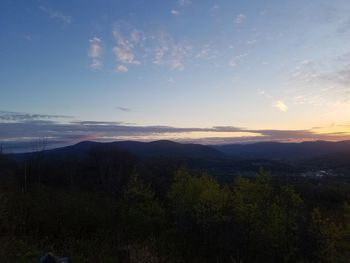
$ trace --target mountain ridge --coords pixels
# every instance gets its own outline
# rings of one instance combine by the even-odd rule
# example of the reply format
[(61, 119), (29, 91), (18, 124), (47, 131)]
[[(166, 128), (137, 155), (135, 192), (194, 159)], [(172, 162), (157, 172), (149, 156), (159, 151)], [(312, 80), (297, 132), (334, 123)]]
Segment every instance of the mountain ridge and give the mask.
[[(82, 141), (73, 145), (42, 151), (46, 154), (51, 155), (60, 155), (64, 154), (73, 155), (77, 155), (85, 153), (95, 148), (103, 148), (116, 149), (129, 152), (135, 155), (144, 157), (162, 155), (160, 156), (177, 157), (210, 158), (221, 158), (226, 157), (275, 159), (282, 160), (295, 160), (310, 159), (350, 151), (350, 140), (334, 142), (330, 141), (309, 141), (293, 143), (287, 142), (261, 142), (246, 144), (232, 144), (210, 145), (191, 143), (181, 143), (168, 140), (159, 140), (150, 142), (132, 141), (97, 142), (95, 141)], [(35, 154), (35, 153), (28, 153), (10, 154), (16, 158)]]

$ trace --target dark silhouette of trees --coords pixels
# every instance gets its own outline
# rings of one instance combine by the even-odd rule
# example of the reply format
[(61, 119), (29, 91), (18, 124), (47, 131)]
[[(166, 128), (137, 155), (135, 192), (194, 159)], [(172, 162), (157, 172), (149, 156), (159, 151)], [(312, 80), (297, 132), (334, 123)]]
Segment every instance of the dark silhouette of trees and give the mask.
[[(68, 256), (74, 262), (119, 262), (122, 253), (128, 262), (242, 262), (246, 263), (265, 262), (302, 262), (306, 263), (335, 262), (346, 263), (350, 256), (350, 205), (346, 201), (348, 187), (345, 183), (333, 190), (333, 185), (302, 181), (292, 186), (262, 171), (252, 178), (236, 177), (229, 184), (218, 181), (208, 174), (184, 168), (179, 160), (172, 162), (168, 159), (156, 159), (140, 162), (135, 157), (117, 148), (93, 148), (86, 156), (78, 157), (68, 154), (63, 157), (49, 156), (38, 166), (30, 162), (28, 166), (29, 177), (27, 190), (23, 192), (23, 161), (14, 162), (0, 152), (0, 257), (10, 262), (37, 262), (39, 257), (49, 251)], [(36, 173), (41, 173), (39, 181)]]

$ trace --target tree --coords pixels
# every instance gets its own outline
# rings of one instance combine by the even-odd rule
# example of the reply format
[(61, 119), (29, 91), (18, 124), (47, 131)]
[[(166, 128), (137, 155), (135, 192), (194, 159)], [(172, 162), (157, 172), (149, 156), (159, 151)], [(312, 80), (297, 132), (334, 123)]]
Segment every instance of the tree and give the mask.
[(271, 184), (271, 178), (266, 172), (261, 172), (253, 181), (245, 178), (237, 178), (234, 185), (232, 206), (237, 234), (236, 245), (238, 249), (237, 255), (239, 255), (237, 259), (252, 262), (271, 262), (293, 262), (297, 261), (300, 226), (302, 217), (302, 199), (290, 188), (275, 189)]
[(341, 260), (341, 255), (337, 252), (339, 252), (337, 247), (339, 243), (341, 230), (338, 225), (331, 221), (327, 218), (323, 217), (319, 209), (315, 208), (311, 212), (309, 225), (307, 235), (308, 233), (308, 240), (309, 248), (308, 246), (307, 256), (311, 262), (323, 262), (327, 263), (336, 262), (347, 262)]
[(222, 187), (211, 177), (205, 174), (201, 174), (196, 176), (191, 174), (188, 170), (182, 168), (177, 171), (172, 185), (168, 194), (168, 198), (170, 202), (175, 226), (179, 234), (182, 245), (182, 249), (186, 251), (191, 251), (207, 257), (215, 256), (219, 256), (224, 245), (222, 245), (223, 241), (220, 238), (225, 224), (229, 222), (228, 206), (230, 198), (230, 190), (226, 187)]
[(159, 201), (155, 197), (155, 193), (149, 188), (151, 187), (145, 185), (138, 176), (132, 174), (121, 202), (121, 210), (120, 214), (122, 226), (125, 228), (125, 233), (128, 240), (144, 240), (153, 236), (158, 236), (164, 224), (165, 220), (164, 211)]

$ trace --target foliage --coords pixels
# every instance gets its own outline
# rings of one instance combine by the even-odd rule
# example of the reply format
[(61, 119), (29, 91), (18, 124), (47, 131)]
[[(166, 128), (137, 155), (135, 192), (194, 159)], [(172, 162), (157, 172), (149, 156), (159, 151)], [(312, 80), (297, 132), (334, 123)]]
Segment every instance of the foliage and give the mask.
[(233, 202), (233, 209), (236, 222), (239, 226), (238, 231), (240, 238), (237, 245), (242, 248), (242, 257), (246, 260), (255, 261), (259, 262), (262, 258), (278, 260), (280, 262), (295, 262), (298, 254), (298, 241), (299, 229), (302, 218), (302, 199), (289, 187), (278, 189), (274, 189), (271, 184), (271, 179), (268, 174), (262, 172), (253, 181), (243, 178), (238, 178), (235, 183)]
[(181, 221), (191, 220), (202, 227), (207, 228), (220, 222), (228, 220), (228, 216), (226, 213), (225, 209), (228, 204), (230, 193), (227, 187), (222, 187), (211, 177), (205, 174), (198, 176), (192, 176), (186, 169), (180, 169), (176, 174), (168, 196), (171, 202), (176, 220)]
[(127, 236), (131, 237), (131, 239), (138, 239), (136, 238), (144, 239), (149, 236), (154, 235), (158, 236), (165, 222), (165, 217), (163, 209), (159, 201), (155, 199), (155, 194), (151, 191), (150, 187), (145, 185), (139, 177), (133, 175), (130, 179), (125, 193), (121, 202), (120, 211), (121, 222), (125, 231)]
[[(282, 182), (262, 170), (255, 178), (236, 177), (232, 185), (225, 184), (202, 172), (194, 172), (187, 169), (160, 165), (152, 170), (144, 167), (138, 170), (123, 152), (113, 152), (113, 157), (107, 152), (94, 151), (86, 160), (59, 160), (48, 162), (39, 159), (34, 163), (28, 163), (26, 188), (23, 177), (23, 163), (16, 164), (8, 160), (0, 164), (0, 257), (5, 262), (36, 262), (40, 255), (50, 251), (70, 258), (72, 262), (121, 262), (122, 254), (131, 262), (234, 262), (250, 263), (261, 262), (346, 263), (350, 257), (350, 203), (341, 204), (348, 190), (345, 183), (337, 194), (332, 185), (310, 185), (311, 189), (317, 189), (320, 195), (313, 195), (307, 191), (308, 184), (293, 186), (289, 183)], [(331, 210), (329, 204), (337, 204)]]

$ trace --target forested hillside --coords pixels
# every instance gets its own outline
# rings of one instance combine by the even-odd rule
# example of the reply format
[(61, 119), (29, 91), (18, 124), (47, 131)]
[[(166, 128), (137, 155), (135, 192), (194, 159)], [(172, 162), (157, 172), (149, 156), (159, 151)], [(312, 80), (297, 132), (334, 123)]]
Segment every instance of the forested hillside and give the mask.
[(296, 177), (271, 177), (268, 172), (262, 170), (253, 177), (247, 178), (236, 176), (229, 182), (214, 179), (210, 173), (186, 168), (186, 164), (179, 158), (159, 157), (142, 159), (128, 152), (114, 148), (92, 148), (84, 159), (73, 155), (66, 158), (49, 158), (39, 152), (24, 160), (14, 161), (4, 155), (0, 155), (0, 224), (1, 238), (0, 257), (3, 262), (36, 262), (40, 256), (49, 251), (70, 258), (71, 262), (299, 262), (348, 262), (350, 255), (350, 186), (347, 180), (338, 181), (331, 178), (312, 179)]

